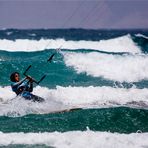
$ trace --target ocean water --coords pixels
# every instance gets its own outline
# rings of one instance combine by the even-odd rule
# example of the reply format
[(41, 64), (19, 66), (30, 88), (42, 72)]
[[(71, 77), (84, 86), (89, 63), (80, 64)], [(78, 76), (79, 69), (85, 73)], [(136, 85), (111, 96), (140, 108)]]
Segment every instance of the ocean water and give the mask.
[[(112, 148), (147, 148), (148, 146), (148, 55), (148, 30), (94, 30), (72, 29), (44, 29), (32, 30), (4, 29), (0, 31), (0, 147), (8, 147), (12, 148), (21, 147), (28, 148), (33, 147), (82, 148), (96, 148), (101, 147)], [(38, 85), (34, 85), (33, 95), (34, 94), (44, 98), (45, 102), (40, 103), (36, 102), (28, 101), (16, 96), (12, 91), (10, 85), (11, 83), (9, 79), (11, 72), (18, 71), (23, 79), (23, 73), (30, 64), (32, 66), (27, 73), (38, 81), (44, 74), (47, 77)], [(69, 112), (60, 112), (60, 111), (72, 109), (70, 108), (78, 108)], [(51, 63), (46, 61), (55, 53)]]

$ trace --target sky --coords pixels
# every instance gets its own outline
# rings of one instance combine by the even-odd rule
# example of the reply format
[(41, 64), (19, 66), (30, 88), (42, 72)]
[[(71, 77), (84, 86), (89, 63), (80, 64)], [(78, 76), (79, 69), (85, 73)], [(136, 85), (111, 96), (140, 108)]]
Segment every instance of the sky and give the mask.
[(103, 29), (101, 28), (109, 29), (114, 28), (112, 29), (144, 28), (148, 28), (148, 0), (0, 0), (0, 29), (5, 28), (31, 29), (44, 28), (46, 29), (51, 28), (77, 28), (98, 29)]

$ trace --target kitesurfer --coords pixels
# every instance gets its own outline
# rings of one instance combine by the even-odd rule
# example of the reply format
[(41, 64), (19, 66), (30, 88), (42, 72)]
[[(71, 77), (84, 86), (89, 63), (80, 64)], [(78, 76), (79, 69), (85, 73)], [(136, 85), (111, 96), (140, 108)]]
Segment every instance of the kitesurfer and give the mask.
[(27, 100), (37, 101), (40, 102), (44, 101), (44, 99), (38, 96), (34, 95), (31, 93), (33, 90), (33, 78), (29, 76), (26, 76), (24, 79), (20, 80), (20, 74), (17, 72), (15, 72), (11, 74), (10, 79), (12, 81), (11, 88), (12, 86), (12, 91), (16, 93), (17, 96), (20, 96), (26, 99)]

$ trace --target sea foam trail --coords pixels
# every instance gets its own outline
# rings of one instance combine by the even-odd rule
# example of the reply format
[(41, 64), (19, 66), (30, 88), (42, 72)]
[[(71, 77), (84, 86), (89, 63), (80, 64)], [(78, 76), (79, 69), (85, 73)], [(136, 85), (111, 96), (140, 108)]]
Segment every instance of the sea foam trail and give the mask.
[(16, 144), (29, 145), (37, 145), (43, 144), (47, 146), (50, 146), (58, 148), (64, 147), (65, 148), (76, 148), (74, 147), (81, 148), (83, 147), (88, 148), (95, 148), (99, 147), (112, 148), (122, 148), (144, 148), (148, 147), (148, 141), (147, 136), (148, 138), (148, 133), (142, 133), (122, 134), (115, 133), (101, 132), (95, 132), (88, 130), (86, 131), (71, 131), (63, 133), (58, 132), (48, 133), (4, 133), (0, 132), (0, 145), (2, 146), (6, 146), (10, 145), (11, 146)]
[(76, 71), (78, 73), (85, 73), (94, 77), (102, 77), (109, 80), (123, 82), (137, 82), (143, 80), (148, 80), (148, 66), (147, 68), (148, 62), (148, 56), (146, 55), (115, 55), (98, 53), (94, 52), (90, 53), (72, 53), (68, 52), (70, 53), (64, 53), (64, 59), (67, 66), (69, 66), (73, 67)]
[(86, 108), (100, 108), (104, 107), (125, 106), (147, 108), (148, 106), (148, 89), (141, 89), (131, 88), (129, 89), (121, 88), (105, 87), (107, 86), (101, 87), (95, 87), (91, 86), (87, 87), (63, 87), (59, 86), (58, 85), (56, 89), (49, 89), (45, 87), (40, 87), (38, 86), (35, 88), (33, 93), (46, 99), (44, 103), (36, 103), (31, 101), (27, 101), (22, 98), (17, 97), (13, 99), (14, 95), (14, 94), (10, 93), (9, 95), (10, 90), (9, 87), (4, 88), (0, 88), (0, 90), (7, 89), (6, 93), (4, 94), (5, 98), (0, 97), (2, 98), (0, 104), (0, 115), (3, 116), (3, 115), (10, 116), (18, 116), (16, 115), (22, 116), (28, 114), (41, 114), (48, 113), (65, 109), (73, 108), (74, 107), (79, 108), (77, 107)]
[(22, 39), (16, 39), (15, 41), (3, 39), (4, 40), (0, 40), (0, 48), (1, 50), (12, 51), (25, 51), (29, 52), (30, 51), (40, 51), (45, 49), (54, 49), (59, 48), (62, 44), (62, 48), (67, 49), (73, 49), (71, 50), (80, 49), (92, 49), (101, 51), (112, 52), (125, 52), (136, 53), (140, 53), (141, 51), (139, 47), (133, 42), (130, 35), (125, 35), (127, 36), (122, 36), (117, 38), (105, 40), (95, 41), (87, 41), (83, 40), (77, 41), (73, 41), (71, 40), (67, 41), (63, 39), (55, 39), (57, 40), (49, 39), (34, 40)]

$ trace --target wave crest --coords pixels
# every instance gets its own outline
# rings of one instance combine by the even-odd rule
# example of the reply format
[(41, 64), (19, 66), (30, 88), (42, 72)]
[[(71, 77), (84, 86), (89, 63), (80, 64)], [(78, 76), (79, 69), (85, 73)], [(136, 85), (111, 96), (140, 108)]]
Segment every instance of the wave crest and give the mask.
[(148, 143), (147, 137), (148, 133), (142, 133), (122, 134), (117, 133), (101, 132), (95, 132), (88, 130), (86, 131), (71, 131), (63, 133), (58, 132), (48, 133), (47, 132), (43, 133), (0, 133), (0, 145), (6, 146), (14, 144), (33, 145), (44, 144), (42, 145), (53, 146), (58, 148), (62, 147), (69, 148), (78, 147), (76, 148), (87, 147), (111, 147), (109, 148), (115, 147), (119, 147), (138, 148), (147, 147)]
[(74, 50), (79, 49), (90, 49), (108, 52), (123, 52), (136, 53), (140, 53), (141, 51), (139, 47), (134, 43), (130, 35), (127, 35), (119, 37), (112, 39), (96, 41), (88, 41), (84, 40), (78, 41), (73, 41), (71, 40), (67, 41), (63, 39), (55, 39), (57, 40), (49, 39), (32, 40), (26, 39), (16, 39), (15, 41), (3, 39), (4, 40), (0, 40), (0, 48), (1, 50), (12, 51), (23, 51), (27, 52), (34, 51), (39, 51), (47, 49), (56, 49), (60, 47), (62, 44), (62, 48), (66, 49), (70, 49)]

